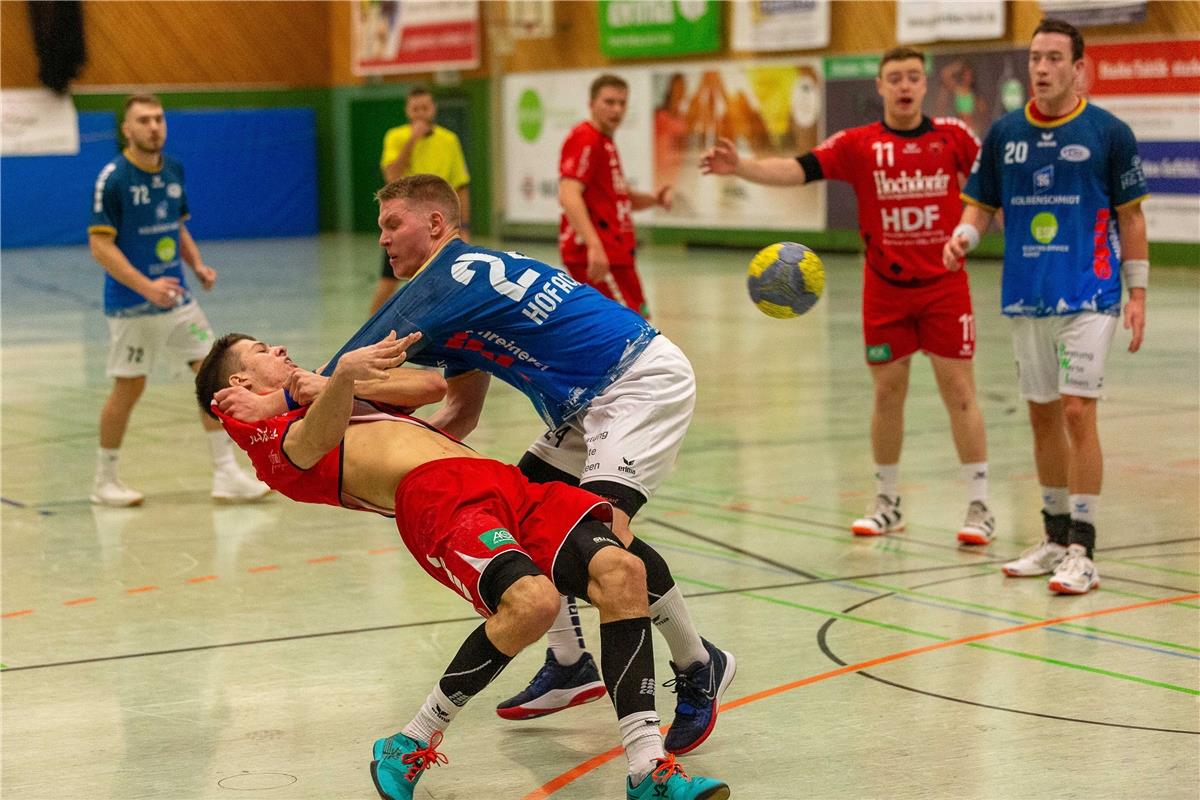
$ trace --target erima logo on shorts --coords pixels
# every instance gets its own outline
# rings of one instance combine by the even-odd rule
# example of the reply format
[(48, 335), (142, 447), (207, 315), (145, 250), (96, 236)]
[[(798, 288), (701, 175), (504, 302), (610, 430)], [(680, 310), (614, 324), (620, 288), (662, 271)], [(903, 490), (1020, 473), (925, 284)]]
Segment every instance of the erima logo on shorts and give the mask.
[(494, 550), (502, 546), (510, 544), (516, 544), (516, 541), (512, 534), (505, 529), (501, 528), (496, 528), (483, 533), (478, 537), (483, 544), (490, 550)]
[(866, 348), (866, 357), (869, 363), (878, 363), (890, 361), (892, 357), (892, 351), (889, 343), (877, 345), (868, 345)]

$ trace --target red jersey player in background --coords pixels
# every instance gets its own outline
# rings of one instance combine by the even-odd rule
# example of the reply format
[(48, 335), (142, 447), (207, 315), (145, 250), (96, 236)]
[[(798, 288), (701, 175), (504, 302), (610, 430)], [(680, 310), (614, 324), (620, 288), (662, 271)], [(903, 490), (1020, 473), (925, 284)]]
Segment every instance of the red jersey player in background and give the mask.
[(866, 515), (852, 523), (856, 535), (876, 535), (904, 529), (898, 490), (898, 465), (903, 439), (903, 416), (912, 355), (920, 349), (929, 356), (941, 395), (950, 417), (952, 435), (968, 485), (968, 512), (956, 538), (965, 544), (986, 544), (994, 538), (994, 518), (987, 506), (986, 432), (976, 397), (973, 373), (974, 325), (967, 275), (946, 270), (940, 253), (960, 215), (960, 177), (969, 173), (979, 149), (979, 141), (961, 121), (953, 118), (927, 118), (921, 111), (927, 88), (923, 53), (900, 46), (882, 55), (876, 85), (885, 107), (883, 121), (838, 132), (809, 153), (793, 158), (741, 159), (731, 141), (723, 138), (701, 158), (702, 173), (735, 176), (766, 185), (800, 185), (822, 179), (846, 180), (857, 195), (860, 232), (866, 249), (863, 298), (864, 349), (874, 384), (871, 442), (876, 468), (876, 497)]
[(576, 280), (594, 287), (607, 296), (648, 317), (649, 313), (641, 283), (635, 267), (636, 238), (631, 212), (657, 206), (671, 210), (671, 186), (660, 187), (654, 194), (630, 190), (626, 182), (613, 136), (625, 116), (628, 96), (628, 84), (618, 76), (606, 74), (594, 79), (590, 89), (590, 118), (572, 129), (563, 144), (560, 159), (559, 201), (563, 209), (560, 225), (559, 243), (562, 262)]

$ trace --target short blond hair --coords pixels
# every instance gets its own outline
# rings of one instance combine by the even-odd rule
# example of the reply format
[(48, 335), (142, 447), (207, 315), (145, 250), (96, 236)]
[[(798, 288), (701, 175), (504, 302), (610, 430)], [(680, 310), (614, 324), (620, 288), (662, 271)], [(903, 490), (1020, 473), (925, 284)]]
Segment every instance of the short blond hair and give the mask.
[(431, 174), (414, 174), (389, 182), (375, 193), (375, 200), (381, 204), (387, 200), (401, 199), (434, 206), (443, 212), (448, 222), (457, 227), (460, 222), (460, 205), (457, 193), (444, 178)]

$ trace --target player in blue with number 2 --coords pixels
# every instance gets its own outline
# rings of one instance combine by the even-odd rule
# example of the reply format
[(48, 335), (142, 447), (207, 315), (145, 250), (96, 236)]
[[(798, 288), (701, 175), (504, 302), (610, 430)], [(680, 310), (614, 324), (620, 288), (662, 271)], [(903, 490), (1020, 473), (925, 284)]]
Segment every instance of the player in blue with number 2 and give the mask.
[(1035, 459), (1044, 502), (1045, 539), (1002, 568), (1009, 576), (1051, 575), (1049, 589), (1064, 594), (1085, 594), (1100, 583), (1093, 558), (1096, 513), (1103, 471), (1095, 402), (1102, 395), (1105, 361), (1121, 314), (1122, 283), (1129, 293), (1123, 325), (1133, 333), (1128, 351), (1137, 352), (1143, 340), (1149, 263), (1145, 219), (1140, 204), (1149, 194), (1130, 126), (1078, 95), (1075, 88), (1084, 68), (1082, 36), (1072, 25), (1047, 18), (1035, 30), (1029, 53), (1030, 80), (1034, 96), (1027, 106), (998, 120), (988, 133), (963, 195), (966, 205), (962, 220), (943, 250), (947, 268), (958, 269), (998, 209), (1003, 209), (1006, 247), (1002, 282), (1002, 312), (1013, 319), (1012, 333), (1022, 398), (1027, 399), (1035, 443)]
[[(670, 646), (677, 702), (675, 718), (664, 743), (666, 751), (679, 755), (695, 748), (712, 732), (722, 695), (736, 672), (734, 657), (699, 637), (666, 562), (652, 547), (632, 535), (628, 522), (668, 475), (692, 416), (696, 381), (684, 353), (634, 312), (577, 283), (565, 272), (517, 253), (493, 251), (465, 243), (457, 235), (458, 202), (450, 185), (433, 175), (414, 175), (389, 183), (379, 192), (381, 240), (397, 276), (410, 279), (321, 370), (328, 375), (342, 354), (385, 338), (392, 329), (401, 335), (420, 330), (422, 341), (409, 352), (408, 362), (445, 369), (447, 400), (429, 422), (461, 439), (475, 428), (492, 374), (528, 395), (550, 430), (533, 442), (518, 466), (534, 482), (556, 480), (580, 486), (612, 502), (615, 534), (646, 566), (651, 618)], [(502, 718), (521, 719), (552, 713), (605, 695), (593, 657), (585, 651), (573, 603), (567, 597), (552, 629), (546, 663), (527, 689), (497, 709)], [(226, 389), (215, 397), (222, 411), (245, 421), (280, 414), (284, 397)], [(314, 390), (290, 402), (310, 403), (321, 382), (313, 380)], [(622, 726), (623, 736), (639, 734)]]

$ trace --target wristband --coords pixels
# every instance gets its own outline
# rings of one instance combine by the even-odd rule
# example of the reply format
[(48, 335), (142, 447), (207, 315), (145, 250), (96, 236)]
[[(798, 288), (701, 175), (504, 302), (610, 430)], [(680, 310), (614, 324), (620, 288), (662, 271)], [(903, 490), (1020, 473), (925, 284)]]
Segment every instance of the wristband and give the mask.
[(300, 409), (301, 405), (295, 401), (286, 388), (283, 391), (283, 396), (287, 407), (289, 411)]
[(1148, 282), (1148, 276), (1150, 264), (1148, 259), (1130, 259), (1122, 261), (1121, 268), (1121, 277), (1126, 289), (1147, 288)]
[(980, 235), (975, 226), (968, 223), (960, 223), (952, 232), (952, 237), (963, 237), (966, 241), (965, 252), (971, 252), (980, 244)]

